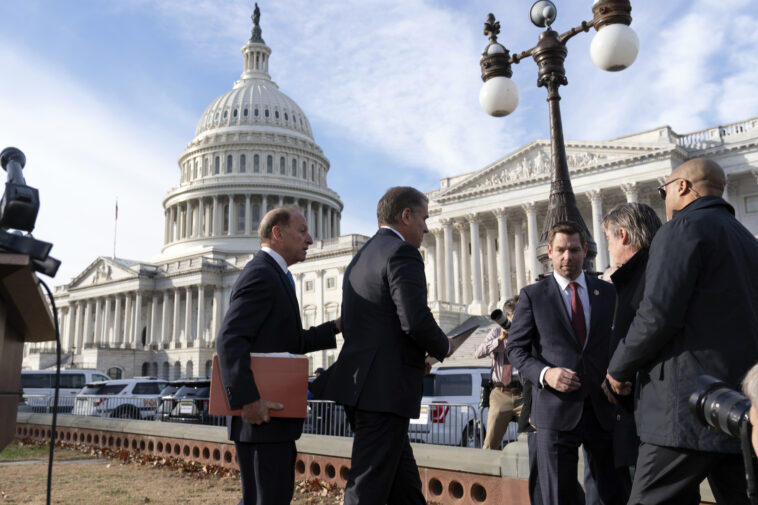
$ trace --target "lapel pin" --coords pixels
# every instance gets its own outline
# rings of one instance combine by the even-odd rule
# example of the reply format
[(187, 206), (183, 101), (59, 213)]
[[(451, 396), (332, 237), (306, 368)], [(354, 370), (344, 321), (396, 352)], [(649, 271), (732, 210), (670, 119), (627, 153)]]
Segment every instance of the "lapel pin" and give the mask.
[(595, 289), (593, 292), (594, 295), (598, 296), (600, 294), (599, 291), (600, 290)]

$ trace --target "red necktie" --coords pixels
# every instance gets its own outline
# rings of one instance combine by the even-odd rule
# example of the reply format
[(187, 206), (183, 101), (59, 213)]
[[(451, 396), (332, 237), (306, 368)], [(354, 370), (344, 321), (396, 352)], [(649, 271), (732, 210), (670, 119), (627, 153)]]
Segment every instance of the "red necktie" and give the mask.
[(578, 286), (576, 282), (571, 282), (569, 285), (572, 291), (571, 310), (572, 324), (575, 334), (580, 345), (583, 349), (586, 339), (586, 322), (582, 303), (578, 293)]

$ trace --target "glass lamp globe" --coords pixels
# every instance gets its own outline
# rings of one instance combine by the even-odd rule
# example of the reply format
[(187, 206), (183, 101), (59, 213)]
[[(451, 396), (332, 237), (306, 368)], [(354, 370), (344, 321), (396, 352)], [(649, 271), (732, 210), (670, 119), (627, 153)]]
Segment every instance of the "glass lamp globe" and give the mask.
[(636, 59), (639, 48), (639, 40), (634, 30), (624, 24), (611, 24), (601, 27), (592, 40), (590, 48), (591, 58), (595, 65), (606, 71), (620, 71), (630, 66)]
[(519, 93), (516, 84), (509, 78), (502, 76), (496, 76), (486, 81), (481, 88), (479, 98), (480, 105), (487, 114), (497, 117), (502, 117), (508, 115), (516, 109), (519, 101)]

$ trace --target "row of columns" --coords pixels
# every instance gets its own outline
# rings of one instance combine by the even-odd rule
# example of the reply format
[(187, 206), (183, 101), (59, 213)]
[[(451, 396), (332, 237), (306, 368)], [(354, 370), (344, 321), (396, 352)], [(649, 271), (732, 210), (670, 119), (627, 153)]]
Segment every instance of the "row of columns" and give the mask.
[[(89, 347), (132, 348), (142, 348), (144, 331), (144, 347), (161, 346), (170, 348), (203, 347), (213, 343), (220, 323), (222, 304), (222, 288), (215, 286), (204, 287), (188, 286), (174, 288), (161, 292), (144, 293), (139, 291), (84, 300), (72, 301), (61, 312), (58, 319), (61, 330), (62, 348), (67, 351)], [(206, 319), (206, 292), (211, 289), (211, 317)]]
[[(293, 203), (299, 207), (307, 217), (309, 228), (314, 239), (320, 240), (340, 235), (340, 215), (338, 209), (319, 202), (308, 200), (302, 201), (279, 195), (247, 195), (218, 195), (188, 200), (174, 204), (165, 210), (164, 244), (168, 244), (173, 242), (195, 238), (226, 236), (249, 236), (256, 232), (259, 221), (270, 209)], [(240, 208), (244, 208), (244, 214), (240, 216)]]
[[(534, 281), (535, 273), (540, 271), (537, 256), (539, 236), (537, 225), (537, 203), (527, 202), (516, 208), (500, 208), (492, 211), (439, 220), (440, 228), (431, 231), (435, 238), (426, 248), (429, 270), (432, 274), (430, 281), (430, 299), (466, 305), (471, 314), (483, 314), (500, 305), (508, 298), (513, 296), (524, 286)], [(609, 266), (609, 257), (602, 224), (603, 215), (601, 190), (595, 189), (586, 193), (592, 208), (592, 233), (598, 249), (595, 267), (601, 271)], [(628, 202), (636, 202), (638, 198), (638, 185), (633, 183), (620, 185)], [(484, 248), (481, 243), (481, 235), (485, 237)], [(526, 242), (523, 238), (526, 227)], [(512, 278), (515, 272), (515, 286)], [(509, 217), (512, 224), (509, 230)]]

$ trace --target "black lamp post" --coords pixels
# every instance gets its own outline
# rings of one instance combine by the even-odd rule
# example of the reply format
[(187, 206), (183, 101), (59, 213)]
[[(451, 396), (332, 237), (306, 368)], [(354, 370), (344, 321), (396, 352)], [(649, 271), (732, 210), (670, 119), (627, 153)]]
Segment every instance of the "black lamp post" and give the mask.
[(593, 270), (597, 247), (580, 213), (571, 184), (567, 161), (559, 103), (559, 86), (567, 84), (564, 63), (567, 54), (566, 43), (577, 34), (594, 28), (598, 31), (591, 44), (591, 58), (597, 66), (608, 71), (620, 71), (633, 63), (637, 54), (639, 44), (637, 36), (629, 26), (631, 22), (631, 6), (629, 0), (595, 0), (592, 10), (594, 18), (560, 35), (551, 29), (557, 13), (555, 5), (550, 0), (540, 0), (531, 5), (530, 20), (537, 26), (546, 28), (535, 47), (512, 56), (504, 46), (497, 42), (497, 35), (500, 31), (500, 24), (490, 12), (484, 25), (484, 34), (489, 36), (490, 42), (482, 54), (480, 62), (484, 84), (480, 93), (480, 104), (487, 114), (499, 117), (511, 114), (518, 104), (518, 89), (511, 79), (511, 64), (516, 64), (526, 57), (531, 56), (539, 66), (537, 85), (547, 87), (550, 119), (551, 159), (551, 187), (546, 218), (537, 249), (537, 255), (543, 270), (537, 274), (542, 276), (551, 272), (551, 264), (547, 254), (547, 234), (553, 225), (562, 221), (573, 221), (583, 228), (588, 240), (589, 248), (585, 263), (585, 269)]

